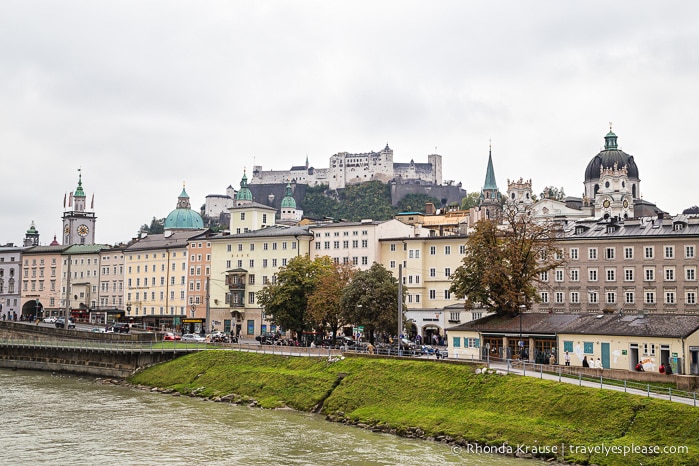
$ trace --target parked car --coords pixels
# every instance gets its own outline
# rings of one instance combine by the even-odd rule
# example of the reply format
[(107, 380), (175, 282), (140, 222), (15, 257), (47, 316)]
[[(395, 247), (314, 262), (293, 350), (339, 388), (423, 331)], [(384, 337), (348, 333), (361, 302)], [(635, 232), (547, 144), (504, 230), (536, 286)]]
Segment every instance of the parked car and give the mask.
[(166, 332), (163, 337), (163, 341), (177, 341), (181, 340), (181, 336), (175, 334), (171, 332)]
[(208, 337), (209, 341), (211, 342), (222, 343), (226, 343), (229, 341), (228, 337), (229, 336), (224, 333), (219, 331), (213, 331)]
[(117, 322), (113, 324), (112, 329), (114, 333), (129, 333), (130, 329), (129, 323)]
[(57, 319), (55, 316), (47, 316), (49, 317), (45, 317), (43, 320), (44, 323), (55, 323)]
[(93, 333), (106, 333), (106, 330), (104, 328), (100, 327), (94, 327), (96, 328), (92, 328), (91, 331)]
[[(65, 317), (59, 317), (55, 322), (56, 329), (57, 328), (66, 328), (66, 321)], [(69, 317), (68, 321), (67, 326), (68, 329), (75, 329), (75, 324), (73, 319)]]
[(261, 343), (259, 344), (266, 345), (272, 345), (277, 344), (278, 337), (273, 333), (269, 332), (258, 336), (254, 338)]
[(186, 334), (182, 335), (181, 340), (183, 342), (202, 342), (202, 343), (206, 341), (205, 338), (198, 334), (193, 334), (189, 333), (191, 334)]

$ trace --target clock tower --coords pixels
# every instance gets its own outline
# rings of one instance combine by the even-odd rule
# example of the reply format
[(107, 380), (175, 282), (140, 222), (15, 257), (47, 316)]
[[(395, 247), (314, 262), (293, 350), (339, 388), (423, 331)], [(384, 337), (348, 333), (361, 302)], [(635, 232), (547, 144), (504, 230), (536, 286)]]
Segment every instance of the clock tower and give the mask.
[[(86, 196), (82, 186), (81, 171), (79, 168), (79, 178), (78, 185), (75, 191), (70, 193), (67, 202), (67, 209), (63, 215), (63, 228), (62, 233), (64, 245), (84, 244), (87, 245), (95, 244), (95, 226), (96, 220), (95, 213), (86, 211)], [(94, 206), (94, 194), (90, 208), (91, 210)], [(66, 209), (66, 199), (64, 195), (64, 209)]]

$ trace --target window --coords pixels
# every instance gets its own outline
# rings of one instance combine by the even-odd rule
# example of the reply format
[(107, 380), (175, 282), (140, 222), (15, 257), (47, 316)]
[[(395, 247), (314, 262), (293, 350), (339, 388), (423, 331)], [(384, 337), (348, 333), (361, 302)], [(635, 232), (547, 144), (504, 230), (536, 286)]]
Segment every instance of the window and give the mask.
[(676, 304), (676, 295), (675, 291), (670, 290), (666, 290), (668, 291), (665, 291), (665, 303), (668, 304)]
[(340, 245), (340, 242), (338, 241), (333, 241), (333, 249), (339, 249)]
[(248, 295), (248, 303), (250, 304), (254, 304), (255, 302), (255, 293), (253, 292), (249, 292)]
[(449, 290), (447, 289), (448, 290), (444, 290), (444, 299), (448, 300), (451, 299), (451, 294)]
[(430, 255), (436, 255), (436, 246), (430, 246)]
[(540, 294), (541, 302), (544, 303), (548, 303), (549, 301), (549, 299), (548, 292), (544, 291), (543, 290)]
[(570, 258), (573, 260), (578, 260), (579, 258), (579, 252), (578, 248), (571, 248), (569, 252)]
[(624, 281), (634, 281), (634, 269), (632, 268), (625, 268), (624, 271)]
[(429, 290), (429, 299), (432, 300), (436, 299), (436, 290)]
[(627, 259), (633, 259), (633, 247), (625, 247), (624, 250), (624, 258)]
[(250, 251), (254, 251), (255, 247), (254, 249), (255, 244), (254, 243), (250, 243), (249, 248)]
[(264, 268), (268, 267), (268, 259), (262, 259), (262, 267)]
[(594, 352), (594, 343), (592, 342), (583, 342), (583, 350), (585, 354), (593, 354)]
[(548, 280), (548, 272), (546, 271), (539, 273), (539, 277), (540, 281), (545, 282), (549, 281)]
[(368, 246), (368, 240), (362, 240), (361, 242), (362, 248), (367, 248)]
[(556, 292), (555, 295), (555, 302), (558, 304), (564, 303), (564, 292)]
[(696, 292), (694, 291), (687, 291), (685, 294), (685, 303), (693, 305), (696, 304)]
[(685, 246), (685, 258), (694, 258), (695, 256), (695, 249), (693, 245), (687, 245), (689, 246)]
[(579, 304), (580, 302), (580, 297), (579, 292), (575, 291), (570, 293), (570, 302), (574, 304)]
[(564, 270), (562, 269), (556, 269), (555, 272), (555, 281), (558, 282), (563, 282), (564, 280)]
[(316, 242), (315, 244), (315, 248), (316, 250), (320, 250), (321, 248), (321, 244), (320, 242)]
[(645, 294), (645, 304), (655, 304), (655, 292), (653, 291), (646, 291)]
[(578, 282), (579, 280), (579, 270), (577, 269), (571, 269), (570, 272), (570, 280), (574, 282)]
[(606, 294), (606, 303), (611, 304), (617, 303), (616, 302), (616, 292), (611, 291), (607, 291)]
[(646, 246), (645, 248), (644, 246), (644, 258), (647, 259), (653, 259), (654, 255), (654, 247), (650, 246)]
[(449, 278), (451, 275), (451, 269), (448, 267), (444, 269), (444, 274), (446, 278)]
[(598, 259), (597, 258), (597, 248), (588, 248), (588, 258), (592, 260)]
[(615, 258), (615, 248), (610, 247), (606, 247), (608, 248), (605, 248), (605, 258), (609, 260)]
[(654, 268), (644, 268), (644, 281), (653, 281), (655, 280), (654, 275)]
[(597, 281), (597, 269), (589, 269), (588, 272), (588, 281)]
[(563, 344), (563, 350), (566, 352), (572, 353), (573, 351), (573, 341), (564, 341)]
[(686, 267), (685, 270), (685, 279), (688, 281), (695, 281), (696, 279), (696, 271), (695, 267)]
[(670, 259), (674, 258), (674, 246), (665, 246), (664, 249), (664, 258), (666, 259)]
[(446, 255), (450, 255), (451, 253), (451, 246), (447, 245), (444, 248), (444, 254)]
[(616, 270), (613, 268), (608, 268), (610, 269), (606, 269), (606, 281), (615, 281), (616, 279)]
[(675, 279), (675, 271), (674, 267), (667, 267), (664, 269), (665, 281), (674, 281)]
[(430, 268), (429, 271), (429, 276), (432, 277), (436, 277), (436, 269), (434, 268)]
[(452, 347), (457, 348), (461, 347), (461, 338), (459, 337), (453, 337), (452, 340)]
[(633, 291), (627, 291), (624, 293), (625, 299), (625, 303), (628, 304), (634, 304), (635, 300), (635, 296)]
[(330, 241), (325, 241), (324, 244), (324, 249), (330, 249)]
[(588, 291), (589, 299), (589, 303), (593, 304), (597, 304), (599, 302), (598, 295), (597, 291), (590, 291), (589, 293)]
[(466, 246), (464, 245), (460, 245), (459, 248), (459, 253), (460, 255), (464, 255), (466, 252)]

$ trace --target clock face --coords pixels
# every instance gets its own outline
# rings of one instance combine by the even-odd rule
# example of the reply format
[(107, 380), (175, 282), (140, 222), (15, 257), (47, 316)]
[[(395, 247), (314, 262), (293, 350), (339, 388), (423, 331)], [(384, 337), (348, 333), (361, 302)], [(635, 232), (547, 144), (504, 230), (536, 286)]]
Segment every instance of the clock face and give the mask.
[(623, 202), (623, 206), (624, 208), (628, 208), (629, 204), (628, 200), (624, 200)]
[(611, 203), (610, 203), (609, 199), (605, 199), (603, 202), (603, 207), (605, 208), (609, 208)]
[(78, 226), (77, 231), (80, 236), (83, 237), (87, 236), (88, 232), (89, 234), (89, 229), (87, 225), (83, 224), (82, 224)]

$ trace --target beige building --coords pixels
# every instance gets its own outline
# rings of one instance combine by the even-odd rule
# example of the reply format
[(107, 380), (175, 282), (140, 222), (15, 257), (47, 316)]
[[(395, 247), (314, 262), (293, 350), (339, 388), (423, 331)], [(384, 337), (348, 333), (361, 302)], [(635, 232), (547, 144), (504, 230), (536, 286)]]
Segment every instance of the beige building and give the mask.
[(198, 332), (202, 329), (203, 321), (191, 322), (184, 322), (188, 317), (189, 307), (187, 301), (187, 281), (189, 266), (189, 249), (190, 239), (201, 236), (206, 230), (168, 230), (163, 234), (149, 235), (124, 248), (124, 272), (126, 317), (133, 322), (155, 330), (172, 330)]
[(103, 252), (110, 249), (110, 246), (95, 244), (76, 244), (69, 247), (62, 252), (61, 294), (65, 299), (65, 305), (69, 311), (71, 316), (80, 321), (89, 321), (90, 310), (97, 308), (100, 299), (100, 263)]
[(331, 257), (335, 263), (349, 264), (361, 270), (368, 270), (374, 262), (385, 263), (382, 259), (383, 249), (379, 246), (382, 239), (401, 237), (409, 238), (429, 235), (429, 231), (418, 226), (408, 225), (395, 219), (387, 221), (381, 221), (363, 220), (359, 222), (343, 222), (312, 225), (310, 229), (313, 235), (313, 243), (311, 255), (311, 259), (324, 256)]
[(699, 292), (699, 282), (697, 278), (699, 237), (699, 219), (680, 216), (673, 219), (655, 218), (643, 218), (616, 222), (611, 220), (590, 222), (578, 222), (567, 226), (560, 243), (568, 259), (567, 266), (540, 275), (539, 293), (540, 302), (533, 305), (533, 310), (559, 312), (585, 312), (620, 311), (626, 313), (697, 313), (699, 309), (697, 300)]
[(480, 320), (448, 328), (450, 358), (459, 359), (485, 360), (489, 358), (515, 359), (524, 358), (529, 361), (548, 364), (552, 354), (556, 364), (565, 364), (565, 352), (569, 354), (571, 366), (581, 367), (583, 359), (601, 364), (602, 368), (633, 370), (639, 362), (647, 372), (657, 372), (660, 364), (669, 365), (674, 373), (699, 375), (699, 315), (636, 314), (628, 315), (608, 312), (597, 314), (522, 313), (518, 316), (490, 316)]
[(124, 285), (124, 246), (118, 246), (100, 251), (100, 265), (99, 288), (97, 301), (97, 305), (92, 307), (90, 321), (96, 324), (105, 324), (114, 320), (119, 320), (125, 313), (124, 294), (125, 290)]
[(57, 315), (66, 315), (66, 303), (61, 287), (61, 278), (63, 274), (63, 258), (62, 254), (69, 246), (58, 245), (54, 239), (54, 244), (47, 246), (36, 246), (25, 249), (22, 254), (22, 272), (21, 311), (17, 310), (18, 315), (36, 315), (37, 300), (43, 308), (43, 316)]

